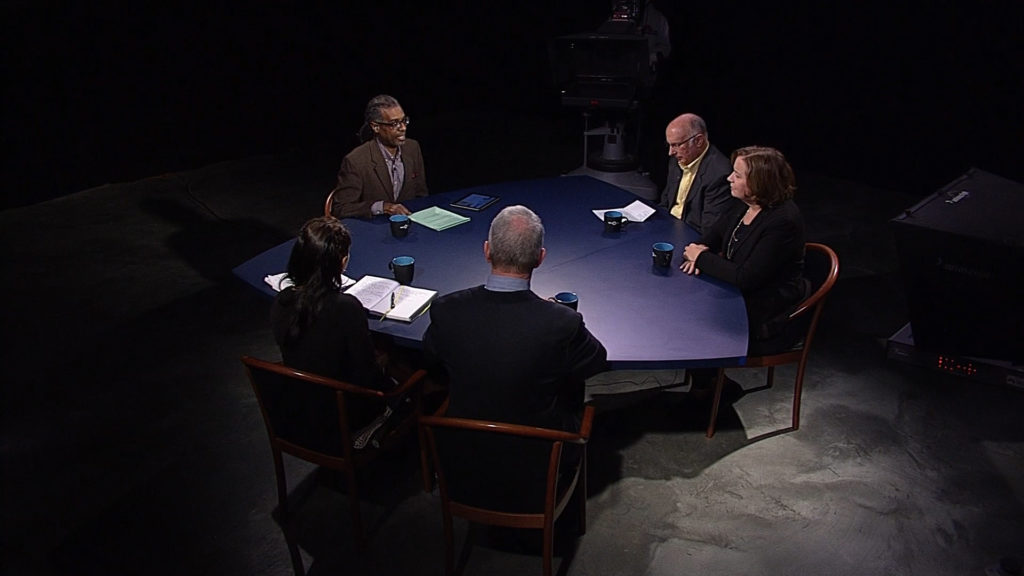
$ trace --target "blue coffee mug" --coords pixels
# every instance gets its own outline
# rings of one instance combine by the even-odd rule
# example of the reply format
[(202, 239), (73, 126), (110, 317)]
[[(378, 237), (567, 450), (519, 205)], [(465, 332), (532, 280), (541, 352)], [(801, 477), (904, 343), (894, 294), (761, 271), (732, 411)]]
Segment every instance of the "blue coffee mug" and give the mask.
[(624, 227), (626, 220), (620, 211), (605, 211), (604, 216), (605, 232), (612, 233), (620, 232)]
[(392, 259), (388, 266), (393, 271), (395, 279), (401, 284), (408, 285), (412, 283), (414, 272), (415, 259), (410, 256), (399, 256)]
[(658, 267), (666, 268), (670, 267), (674, 249), (674, 245), (666, 242), (659, 242), (652, 245), (652, 252), (653, 264)]
[(407, 235), (410, 227), (411, 221), (407, 215), (391, 215), (389, 219), (391, 232), (394, 237), (403, 237)]
[(577, 294), (573, 292), (559, 292), (554, 297), (555, 302), (565, 305), (575, 310), (578, 308), (579, 299)]

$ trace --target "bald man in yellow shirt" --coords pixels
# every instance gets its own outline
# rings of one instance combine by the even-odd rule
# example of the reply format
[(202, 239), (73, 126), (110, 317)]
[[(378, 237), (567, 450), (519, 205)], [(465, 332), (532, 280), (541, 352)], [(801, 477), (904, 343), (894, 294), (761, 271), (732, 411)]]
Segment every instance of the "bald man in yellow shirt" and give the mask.
[(666, 186), (662, 193), (660, 204), (669, 210), (673, 216), (682, 220), (700, 233), (705, 233), (723, 213), (738, 200), (732, 197), (727, 179), (732, 170), (730, 160), (709, 142), (706, 124), (698, 115), (686, 113), (677, 117), (666, 126), (665, 135), (669, 158)]

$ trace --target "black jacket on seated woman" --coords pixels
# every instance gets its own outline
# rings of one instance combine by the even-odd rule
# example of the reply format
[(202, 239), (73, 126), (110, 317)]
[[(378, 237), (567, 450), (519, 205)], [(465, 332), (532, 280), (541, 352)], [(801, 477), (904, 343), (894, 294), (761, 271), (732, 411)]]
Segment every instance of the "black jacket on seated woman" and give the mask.
[[(331, 217), (319, 217), (304, 223), (290, 256), (287, 273), (295, 285), (280, 291), (271, 308), (271, 326), (285, 365), (292, 368), (339, 380), (362, 387), (386, 391), (396, 387), (396, 381), (384, 372), (388, 357), (378, 352), (371, 337), (366, 312), (356, 297), (341, 292), (342, 274), (349, 261), (350, 234), (341, 221)], [(311, 400), (293, 402), (293, 418), (327, 422), (335, 413), (332, 404)], [(373, 419), (380, 407), (355, 399), (349, 407), (352, 427), (359, 427)]]
[(742, 292), (747, 309), (750, 334), (748, 357), (781, 352), (796, 344), (802, 334), (785, 323), (786, 318), (811, 291), (810, 283), (803, 277), (804, 254), (806, 241), (803, 217), (792, 199), (795, 191), (795, 181), (791, 167), (779, 151), (764, 147), (746, 147), (732, 153), (733, 171), (729, 177), (732, 195), (744, 202), (725, 214), (698, 241), (685, 247), (682, 269), (688, 273), (707, 275), (736, 285)]
[(371, 339), (366, 312), (356, 297), (336, 291), (322, 295), (314, 316), (302, 331), (289, 338), (289, 333), (303, 314), (302, 294), (293, 286), (281, 291), (272, 308), (271, 319), (273, 331), (280, 348), (284, 364), (290, 367), (343, 381), (363, 387), (387, 391), (393, 385), (375, 361), (375, 348)]

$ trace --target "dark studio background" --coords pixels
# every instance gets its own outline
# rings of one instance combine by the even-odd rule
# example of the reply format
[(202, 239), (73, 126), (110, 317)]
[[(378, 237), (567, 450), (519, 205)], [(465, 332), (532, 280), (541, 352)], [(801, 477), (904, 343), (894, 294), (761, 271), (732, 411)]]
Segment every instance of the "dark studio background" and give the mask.
[[(1, 1), (4, 88), (1, 238), (8, 274), (0, 323), (9, 328), (0, 383), (0, 574), (289, 574), (291, 570), (275, 507), (274, 477), (263, 422), (237, 357), (245, 354), (277, 358), (264, 298), (232, 275), (231, 268), (292, 237), (302, 221), (318, 213), (343, 155), (354, 146), (366, 100), (379, 92), (395, 95), (413, 120), (408, 133), (422, 143), (431, 191), (556, 175), (581, 165), (581, 110), (563, 107), (552, 81), (547, 42), (559, 35), (596, 30), (610, 15), (612, 0), (432, 1), (73, 2)], [(723, 409), (715, 439), (704, 438), (707, 410), (674, 392), (615, 399), (594, 427), (587, 546), (572, 564), (574, 574), (745, 573), (747, 559), (773, 561), (761, 573), (868, 574), (975, 574), (1005, 555), (1020, 557), (1022, 397), (1015, 391), (887, 359), (885, 340), (909, 320), (890, 218), (974, 166), (1024, 183), (1024, 2), (744, 3), (654, 0), (671, 21), (674, 52), (639, 116), (640, 160), (659, 185), (665, 171), (664, 125), (682, 111), (700, 113), (722, 152), (753, 144), (777, 145), (794, 163), (809, 237), (835, 248), (843, 263), (811, 352), (800, 434), (759, 433), (789, 419), (790, 384)], [(388, 574), (374, 566), (403, 566), (403, 574), (433, 574), (441, 565), (441, 523), (433, 494), (404, 499), (393, 516), (383, 501), (365, 500), (370, 524), (399, 527), (393, 538), (377, 538), (365, 570), (351, 569), (347, 506), (341, 493), (318, 490), (308, 469), (293, 461), (313, 496), (298, 521), (312, 574)], [(527, 573), (503, 554), (472, 553), (497, 574)], [(764, 375), (736, 370), (748, 389)], [(681, 545), (697, 543), (707, 565)]]
[[(382, 91), (397, 96), (413, 119), (446, 118), (446, 122), (414, 124), (410, 133), (425, 143), (434, 190), (474, 184), (458, 178), (459, 162), (485, 161), (506, 146), (544, 146), (543, 141), (517, 141), (504, 136), (502, 119), (529, 112), (559, 125), (574, 142), (583, 126), (578, 110), (562, 108), (552, 85), (546, 43), (556, 35), (596, 29), (611, 14), (608, 1), (564, 0), (552, 2), (357, 3), (268, 2), (197, 5), (117, 2), (104, 4), (5, 2), (7, 86), (4, 118), (6, 207), (28, 204), (110, 182), (126, 181), (254, 154), (316, 149), (339, 157), (352, 146), (366, 98)], [(783, 148), (799, 171), (811, 170), (884, 188), (929, 193), (973, 165), (1021, 181), (1023, 34), (1021, 2), (967, 3), (874, 7), (859, 3), (799, 8), (781, 3), (753, 8), (705, 3), (660, 2), (672, 25), (674, 53), (645, 112), (642, 159), (658, 181), (663, 123), (681, 111), (696, 111), (708, 120), (713, 141), (724, 151), (756, 142)], [(443, 162), (443, 141), (454, 136), (475, 140), (481, 156)]]

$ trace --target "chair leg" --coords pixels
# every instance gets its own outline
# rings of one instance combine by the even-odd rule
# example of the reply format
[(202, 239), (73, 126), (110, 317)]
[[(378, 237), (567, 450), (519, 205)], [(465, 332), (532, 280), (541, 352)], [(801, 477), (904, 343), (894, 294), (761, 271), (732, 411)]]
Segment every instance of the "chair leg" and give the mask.
[(543, 530), (543, 552), (542, 559), (543, 563), (542, 572), (544, 576), (552, 576), (552, 558), (553, 554), (554, 524), (550, 518), (546, 520)]
[(429, 493), (433, 490), (433, 485), (430, 468), (430, 463), (427, 451), (427, 439), (422, 429), (418, 429), (418, 437), (420, 453), (420, 461), (423, 486), (424, 492)]
[(802, 393), (802, 388), (806, 363), (806, 356), (804, 356), (799, 363), (796, 378), (794, 390), (794, 395), (792, 411), (792, 426), (793, 430), (799, 430), (799, 425), (800, 409)]
[(288, 515), (287, 502), (287, 485), (282, 455), (279, 450), (273, 449), (273, 455), (274, 463), (279, 505), (279, 514), (283, 525)]
[(305, 571), (298, 542), (295, 539), (291, 529), (285, 526), (283, 530), (294, 572), (296, 576), (305, 576)]
[(578, 534), (583, 536), (586, 532), (586, 519), (587, 497), (587, 452), (585, 443), (582, 448), (582, 452), (580, 468), (580, 476), (576, 488), (578, 501)]
[(775, 366), (768, 366), (767, 371), (767, 379), (766, 388), (772, 388), (774, 381), (774, 372)]
[(711, 438), (714, 434), (722, 394), (724, 386), (725, 376), (724, 368), (719, 368), (716, 376), (714, 397), (706, 435), (707, 438)]
[(305, 571), (298, 544), (295, 539), (293, 532), (289, 524), (289, 518), (287, 502), (287, 484), (281, 451), (273, 450), (273, 455), (279, 503), (278, 507), (279, 521), (285, 538), (293, 568), (296, 576), (305, 576)]

